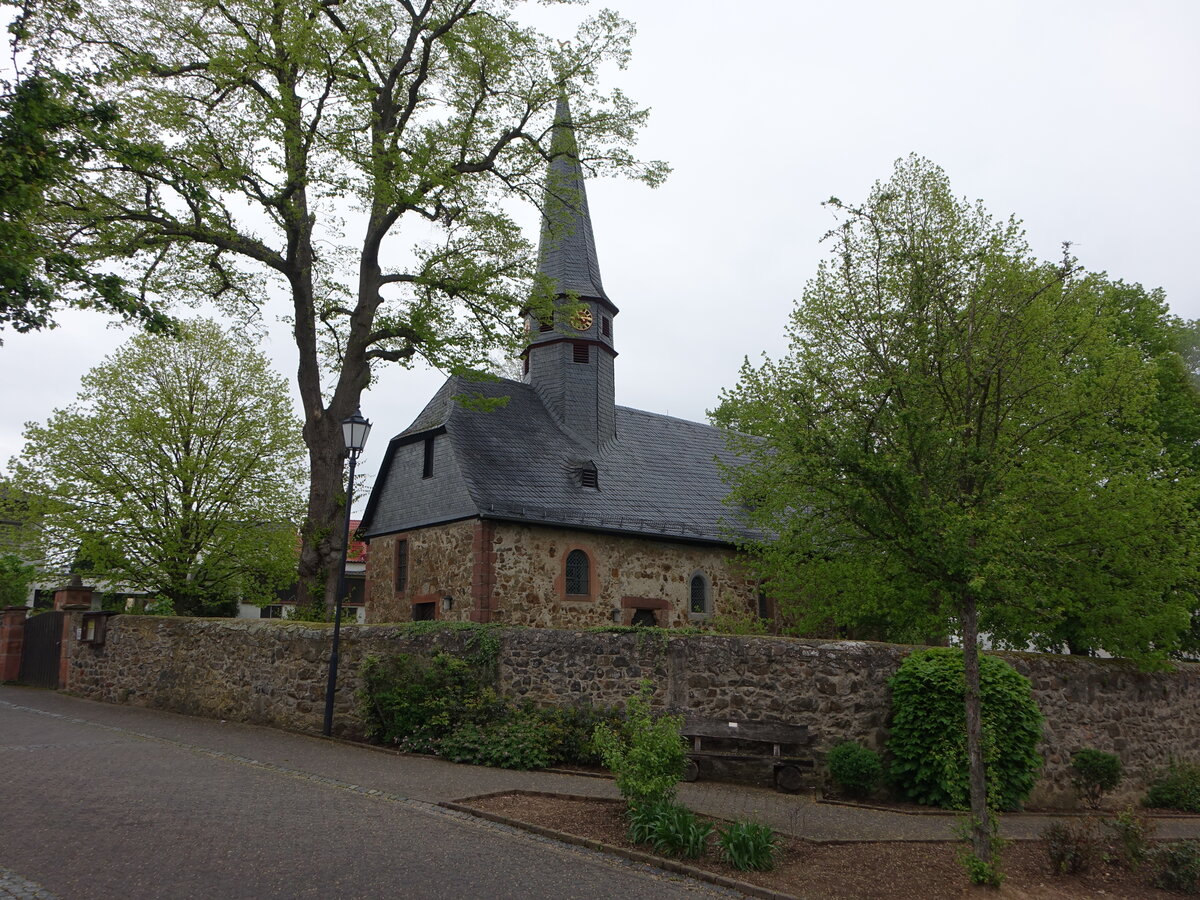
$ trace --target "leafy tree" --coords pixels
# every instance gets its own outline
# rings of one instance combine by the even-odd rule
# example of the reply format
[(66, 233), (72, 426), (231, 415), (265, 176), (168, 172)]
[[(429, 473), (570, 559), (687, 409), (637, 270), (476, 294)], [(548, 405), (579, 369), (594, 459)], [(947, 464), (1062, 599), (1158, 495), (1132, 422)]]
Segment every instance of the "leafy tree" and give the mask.
[(489, 351), (519, 341), (517, 311), (528, 303), (533, 253), (508, 211), (510, 199), (540, 201), (547, 161), (567, 150), (552, 141), (551, 116), (561, 94), (570, 95), (574, 132), (588, 150), (581, 161), (593, 170), (659, 181), (665, 167), (637, 163), (626, 149), (647, 116), (617, 90), (605, 95), (595, 87), (600, 66), (626, 63), (633, 26), (607, 11), (586, 22), (572, 41), (556, 42), (516, 22), (513, 0), (144, 0), (96, 0), (77, 16), (62, 15), (50, 0), (30, 19), (31, 44), (48, 59), (82, 59), (99, 74), (92, 92), (120, 114), (110, 131), (96, 137), (104, 153), (56, 191), (49, 204), (82, 255), (118, 261), (148, 299), (212, 295), (229, 308), (258, 307), (268, 288), (286, 294), (298, 353), (297, 382), (303, 409), (310, 478), (300, 563), (300, 601), (334, 595), (345, 499), (341, 421), (354, 411), (377, 363), (413, 365), (420, 360), (456, 372), (486, 367)]
[(35, 568), (26, 563), (14, 553), (2, 553), (0, 557), (0, 608), (11, 606), (22, 606), (26, 604), (30, 588), (36, 574)]
[(877, 185), (861, 207), (829, 201), (843, 221), (831, 234), (833, 258), (821, 265), (791, 317), (789, 352), (783, 360), (744, 365), (738, 386), (725, 394), (715, 420), (766, 440), (737, 439), (751, 462), (733, 473), (734, 497), (769, 538), (748, 547), (775, 596), (803, 622), (883, 626), (893, 638), (954, 630), (964, 646), (966, 719), (974, 850), (981, 861), (991, 860), (980, 714), (978, 634), (982, 628), (1013, 637), (1043, 634), (1072, 617), (1088, 623), (1089, 639), (1113, 652), (1152, 661), (1167, 654), (1188, 624), (1196, 562), (1196, 477), (1168, 452), (1154, 416), (1157, 394), (1156, 367), (1119, 332), (1128, 325), (1105, 298), (1110, 282), (1082, 274), (1070, 259), (1054, 266), (1033, 259), (1016, 220), (996, 221), (979, 205), (954, 198), (943, 171), (916, 157), (898, 162), (891, 181)]
[(297, 540), (293, 523), (299, 518), (302, 443), (285, 384), (245, 339), (226, 334), (210, 320), (182, 323), (179, 340), (140, 334), (84, 377), (77, 403), (53, 413), (46, 425), (27, 424), (23, 454), (12, 462), (13, 484), (27, 497), (40, 498), (41, 551), (51, 567), (87, 571), (93, 579), (169, 599), (179, 614), (226, 613), (238, 598), (263, 601), (293, 578)]
[[(119, 276), (92, 266), (70, 247), (70, 233), (55, 228), (46, 213), (48, 192), (94, 158), (97, 144), (88, 134), (104, 135), (114, 125), (116, 114), (114, 104), (94, 101), (85, 82), (61, 73), (35, 58), (27, 71), (10, 80), (0, 78), (0, 245), (6, 249), (0, 260), (0, 330), (9, 326), (20, 333), (54, 326), (54, 308), (64, 306), (99, 308), (142, 323), (149, 331), (168, 331), (172, 323), (163, 312), (130, 291)], [(16, 60), (24, 43), (26, 17), (21, 15), (9, 26)], [(0, 0), (0, 7), (19, 5), (9, 0)]]

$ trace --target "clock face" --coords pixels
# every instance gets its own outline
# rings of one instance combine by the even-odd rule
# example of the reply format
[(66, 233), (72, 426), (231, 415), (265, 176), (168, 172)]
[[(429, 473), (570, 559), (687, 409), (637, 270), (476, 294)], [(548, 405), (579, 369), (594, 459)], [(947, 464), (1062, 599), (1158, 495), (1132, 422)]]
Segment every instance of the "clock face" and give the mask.
[(576, 331), (587, 331), (593, 325), (593, 315), (590, 309), (584, 308), (575, 313), (572, 319), (572, 324)]

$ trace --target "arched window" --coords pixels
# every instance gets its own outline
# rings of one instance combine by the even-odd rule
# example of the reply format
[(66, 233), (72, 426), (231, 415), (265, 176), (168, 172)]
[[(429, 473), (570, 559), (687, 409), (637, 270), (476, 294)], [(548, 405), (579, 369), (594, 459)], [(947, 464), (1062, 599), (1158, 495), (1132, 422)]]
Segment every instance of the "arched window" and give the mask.
[(565, 577), (565, 594), (570, 595), (588, 595), (590, 591), (590, 565), (588, 556), (584, 551), (577, 549), (571, 551), (566, 558)]
[(691, 577), (689, 592), (689, 613), (694, 616), (702, 616), (710, 613), (710, 602), (708, 581), (702, 573), (696, 573)]

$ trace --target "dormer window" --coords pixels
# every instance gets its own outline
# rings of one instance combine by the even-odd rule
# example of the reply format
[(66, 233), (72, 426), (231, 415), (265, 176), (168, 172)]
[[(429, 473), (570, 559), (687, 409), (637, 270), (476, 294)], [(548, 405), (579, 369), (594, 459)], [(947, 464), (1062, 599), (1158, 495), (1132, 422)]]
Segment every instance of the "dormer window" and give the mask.
[(580, 472), (580, 483), (583, 488), (598, 489), (598, 472), (596, 466), (592, 463), (587, 463), (582, 468)]

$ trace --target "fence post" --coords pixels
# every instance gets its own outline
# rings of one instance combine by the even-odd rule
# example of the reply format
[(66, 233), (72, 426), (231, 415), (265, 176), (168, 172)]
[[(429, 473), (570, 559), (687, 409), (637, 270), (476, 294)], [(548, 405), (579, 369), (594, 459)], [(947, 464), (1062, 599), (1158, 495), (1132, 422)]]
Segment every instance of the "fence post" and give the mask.
[(24, 626), (28, 610), (26, 606), (10, 606), (4, 608), (0, 620), (0, 683), (17, 681), (20, 673), (24, 634)]

